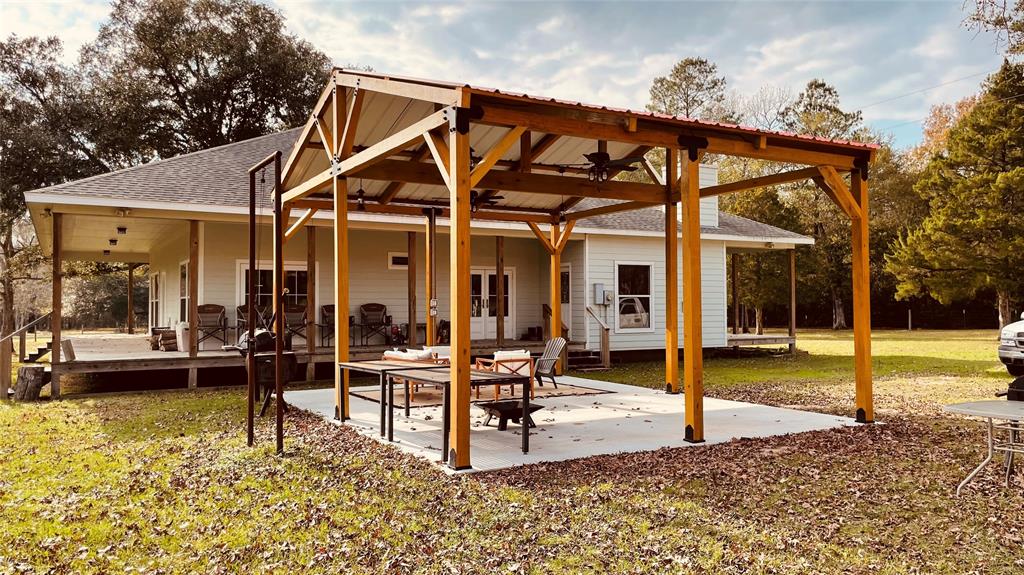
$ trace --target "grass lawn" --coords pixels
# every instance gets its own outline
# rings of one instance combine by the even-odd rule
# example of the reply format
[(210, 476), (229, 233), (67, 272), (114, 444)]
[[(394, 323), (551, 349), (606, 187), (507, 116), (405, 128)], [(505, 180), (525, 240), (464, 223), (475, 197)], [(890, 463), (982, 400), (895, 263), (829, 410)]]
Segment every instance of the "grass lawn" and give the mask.
[[(1004, 488), (997, 468), (990, 468), (958, 501), (952, 491), (982, 454), (982, 426), (940, 413), (941, 403), (989, 397), (1009, 381), (995, 358), (995, 332), (950, 332), (876, 332), (874, 339), (877, 416), (884, 424), (693, 448), (587, 459), (452, 479), (418, 460), (308, 414), (292, 412), (287, 418), (288, 457), (272, 455), (271, 417), (260, 423), (258, 449), (244, 447), (244, 390), (169, 392), (84, 397), (51, 404), (0, 406), (0, 573), (220, 573), (224, 572), (399, 573), (1024, 573), (1024, 477), (1019, 473), (1011, 490)], [(852, 342), (849, 334), (804, 333), (799, 355), (707, 359), (707, 395), (850, 414), (852, 410)], [(595, 376), (639, 385), (664, 386), (660, 365), (640, 363)]]

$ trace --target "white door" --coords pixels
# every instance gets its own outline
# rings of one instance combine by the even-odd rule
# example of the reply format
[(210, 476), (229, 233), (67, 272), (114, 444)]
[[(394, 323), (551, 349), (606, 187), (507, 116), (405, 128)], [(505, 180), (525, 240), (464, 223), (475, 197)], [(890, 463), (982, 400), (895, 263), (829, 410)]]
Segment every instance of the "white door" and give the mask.
[(562, 322), (568, 329), (568, 339), (572, 340), (572, 307), (571, 264), (562, 264), (561, 269), (560, 287), (561, 293), (561, 314)]
[[(496, 339), (497, 329), (497, 277), (495, 268), (473, 268), (471, 272), (471, 297), (470, 301), (471, 313), (471, 339)], [(513, 304), (515, 300), (514, 295), (515, 284), (514, 277), (514, 270), (506, 268), (504, 274), (505, 289), (504, 332), (506, 339), (513, 339), (515, 331)]]

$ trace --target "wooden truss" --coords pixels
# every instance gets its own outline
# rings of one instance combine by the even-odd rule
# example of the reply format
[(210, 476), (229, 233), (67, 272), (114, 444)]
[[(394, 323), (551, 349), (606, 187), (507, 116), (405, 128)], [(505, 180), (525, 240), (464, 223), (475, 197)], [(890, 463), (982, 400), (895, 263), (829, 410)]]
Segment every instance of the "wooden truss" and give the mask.
[[(277, 194), (283, 220), (290, 209), (304, 210), (291, 227), (277, 226), (281, 242), (292, 237), (320, 211), (334, 213), (337, 361), (348, 358), (346, 311), (348, 307), (348, 214), (359, 211), (427, 218), (427, 254), (434, 253), (434, 227), (438, 216), (450, 219), (452, 419), (447, 464), (459, 469), (470, 467), (469, 384), (470, 223), (473, 219), (526, 223), (551, 257), (551, 334), (560, 334), (560, 258), (579, 219), (656, 206), (665, 208), (666, 306), (666, 390), (671, 393), (685, 392), (684, 436), (688, 441), (703, 442), (700, 246), (700, 198), (810, 179), (822, 188), (852, 221), (857, 420), (873, 421), (870, 356), (867, 175), (874, 153), (872, 147), (533, 98), (458, 85), (335, 70), (285, 164)], [(667, 169), (663, 175), (646, 161), (640, 163), (651, 182), (622, 181), (594, 177), (587, 169), (561, 162), (537, 162), (560, 145), (587, 140), (602, 152), (614, 144), (636, 156), (655, 148), (666, 149)], [(699, 188), (699, 158), (706, 153), (740, 156), (802, 166), (785, 173)], [(420, 109), (419, 119), (390, 115), (367, 116), (372, 97), (400, 103), (387, 109)], [(679, 376), (678, 275), (680, 256), (682, 273), (683, 353), (682, 383)], [(349, 191), (348, 180), (383, 182), (381, 192), (370, 197)], [(336, 404), (338, 418), (347, 419), (347, 382), (336, 375)], [(398, 125), (402, 126), (370, 141), (359, 141), (379, 125)], [(435, 276), (432, 255), (427, 255), (428, 300), (433, 301)], [(487, 150), (471, 150), (471, 138), (490, 129)], [(615, 202), (573, 212), (579, 201), (590, 198)], [(435, 343), (434, 319), (427, 304), (428, 343)], [(515, 195), (514, 201), (494, 202), (499, 193)], [(443, 192), (423, 195), (424, 187)], [(544, 208), (526, 198), (541, 198)]]

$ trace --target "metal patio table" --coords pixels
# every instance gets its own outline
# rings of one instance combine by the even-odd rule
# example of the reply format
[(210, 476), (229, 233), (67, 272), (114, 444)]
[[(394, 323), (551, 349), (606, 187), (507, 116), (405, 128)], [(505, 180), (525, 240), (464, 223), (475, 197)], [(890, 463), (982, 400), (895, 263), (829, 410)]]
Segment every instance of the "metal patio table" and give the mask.
[[(338, 362), (338, 369), (377, 375), (379, 380), (380, 396), (380, 435), (384, 437), (386, 429), (388, 401), (387, 382), (389, 373), (393, 372), (413, 369), (426, 371), (437, 369), (449, 370), (451, 366), (425, 362), (416, 362), (400, 360), (368, 360), (366, 361)], [(341, 413), (345, 413), (345, 409), (348, 403), (348, 397), (343, 393), (341, 400)]]
[[(450, 366), (443, 366), (447, 369), (442, 370), (427, 368), (412, 368), (408, 367), (404, 370), (390, 370), (385, 377), (391, 380), (400, 379), (419, 384), (439, 386), (443, 388), (442, 417), (442, 459), (447, 460), (449, 445), (450, 413), (451, 402), (450, 397), (451, 378)], [(500, 373), (470, 369), (470, 388), (497, 385), (520, 385), (522, 389), (522, 415), (520, 420), (523, 427), (521, 446), (523, 454), (529, 452), (529, 429), (527, 423), (530, 419), (529, 412), (530, 405), (529, 401), (531, 376), (512, 373)], [(388, 440), (393, 441), (393, 408), (389, 419)], [(388, 404), (393, 405), (393, 384), (388, 386), (391, 399)], [(408, 396), (405, 410), (408, 415)]]
[[(992, 460), (996, 452), (1006, 453), (1006, 482), (1008, 487), (1013, 470), (1014, 458), (1015, 453), (1024, 454), (1024, 442), (1021, 437), (1024, 432), (1024, 402), (1005, 400), (985, 400), (948, 405), (944, 409), (951, 413), (987, 419), (987, 453), (984, 459), (958, 486), (956, 492), (958, 496), (964, 487), (978, 475)], [(997, 437), (997, 431), (1007, 431), (1005, 440)]]

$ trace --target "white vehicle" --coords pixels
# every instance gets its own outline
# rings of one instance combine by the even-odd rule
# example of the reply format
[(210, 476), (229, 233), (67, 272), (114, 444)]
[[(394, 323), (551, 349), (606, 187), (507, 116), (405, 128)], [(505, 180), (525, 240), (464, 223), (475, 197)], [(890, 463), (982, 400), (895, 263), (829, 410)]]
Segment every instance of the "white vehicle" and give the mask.
[(650, 327), (650, 316), (644, 305), (643, 301), (637, 297), (624, 297), (619, 304), (619, 328), (646, 328)]
[(1024, 376), (1024, 312), (1021, 316), (1021, 321), (1009, 324), (1002, 329), (1000, 335), (1000, 344), (998, 350), (998, 354), (999, 358), (1006, 367), (1009, 373), (1014, 376)]

